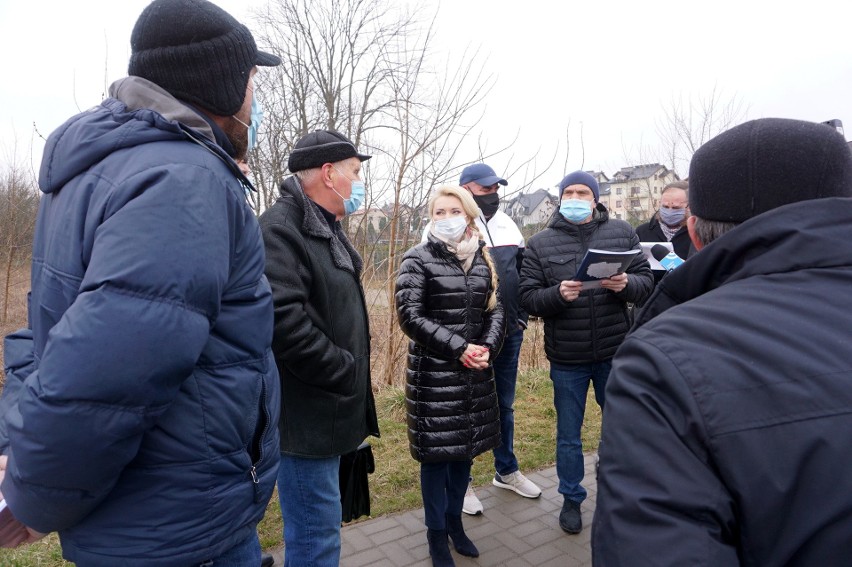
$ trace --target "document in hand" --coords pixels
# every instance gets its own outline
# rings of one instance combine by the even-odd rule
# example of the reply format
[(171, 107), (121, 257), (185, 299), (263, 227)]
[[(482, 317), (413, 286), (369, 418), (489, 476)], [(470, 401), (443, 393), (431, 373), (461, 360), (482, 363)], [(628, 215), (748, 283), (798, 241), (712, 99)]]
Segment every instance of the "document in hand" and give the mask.
[(624, 272), (636, 256), (643, 251), (639, 249), (621, 252), (595, 249), (589, 249), (585, 255), (579, 266), (574, 280), (582, 282), (582, 289), (588, 289), (602, 286), (600, 280), (605, 279)]

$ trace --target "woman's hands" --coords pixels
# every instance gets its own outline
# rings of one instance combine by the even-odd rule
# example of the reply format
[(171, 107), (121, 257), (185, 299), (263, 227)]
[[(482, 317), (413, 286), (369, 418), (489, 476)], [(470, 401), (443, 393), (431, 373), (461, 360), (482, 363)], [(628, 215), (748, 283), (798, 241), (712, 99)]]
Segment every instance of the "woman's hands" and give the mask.
[(468, 344), (468, 345), (464, 352), (459, 359), (465, 367), (477, 370), (483, 370), (487, 368), (489, 364), (490, 353), (488, 348), (480, 345)]

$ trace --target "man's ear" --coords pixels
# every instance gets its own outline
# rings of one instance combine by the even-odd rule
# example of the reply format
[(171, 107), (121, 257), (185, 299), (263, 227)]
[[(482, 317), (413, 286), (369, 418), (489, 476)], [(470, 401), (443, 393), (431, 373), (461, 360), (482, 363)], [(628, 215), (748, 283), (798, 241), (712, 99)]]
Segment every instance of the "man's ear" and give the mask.
[(690, 239), (695, 247), (696, 251), (700, 251), (704, 245), (700, 240), (697, 235), (695, 231), (695, 224), (696, 220), (697, 220), (695, 216), (690, 215), (687, 219), (687, 228)]
[(321, 170), (320, 174), (323, 185), (330, 189), (333, 188), (333, 180), (332, 178), (335, 173), (333, 163), (326, 163), (321, 166)]

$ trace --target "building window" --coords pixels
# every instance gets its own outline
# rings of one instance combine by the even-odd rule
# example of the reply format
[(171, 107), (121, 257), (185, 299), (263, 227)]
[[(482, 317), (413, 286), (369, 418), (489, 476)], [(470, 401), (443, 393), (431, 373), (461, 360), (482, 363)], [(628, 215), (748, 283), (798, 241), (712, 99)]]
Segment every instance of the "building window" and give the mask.
[(640, 187), (636, 186), (632, 187), (631, 188), (631, 196), (639, 196), (641, 191)]
[(616, 195), (622, 195), (622, 188), (617, 188), (616, 191)]
[[(622, 202), (621, 200), (617, 200), (616, 203), (616, 208), (622, 208)], [(620, 190), (619, 191), (620, 193)]]
[(654, 194), (658, 194), (658, 188), (656, 185), (654, 188)]
[(640, 199), (632, 199), (631, 198), (630, 203), (631, 208), (636, 209), (641, 208), (641, 206)]

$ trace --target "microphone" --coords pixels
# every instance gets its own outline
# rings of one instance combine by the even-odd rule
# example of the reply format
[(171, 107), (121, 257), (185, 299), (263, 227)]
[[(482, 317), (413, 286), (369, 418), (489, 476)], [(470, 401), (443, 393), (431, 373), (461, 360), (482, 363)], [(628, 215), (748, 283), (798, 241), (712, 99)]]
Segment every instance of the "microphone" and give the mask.
[(656, 244), (651, 247), (651, 254), (661, 265), (665, 269), (670, 272), (684, 263), (684, 260), (672, 251), (669, 251), (668, 248), (660, 244)]

